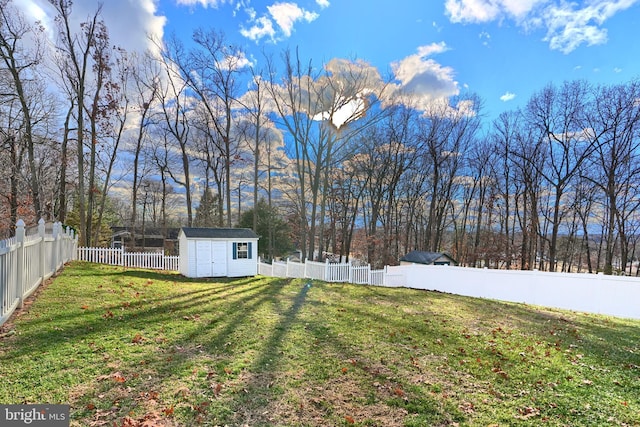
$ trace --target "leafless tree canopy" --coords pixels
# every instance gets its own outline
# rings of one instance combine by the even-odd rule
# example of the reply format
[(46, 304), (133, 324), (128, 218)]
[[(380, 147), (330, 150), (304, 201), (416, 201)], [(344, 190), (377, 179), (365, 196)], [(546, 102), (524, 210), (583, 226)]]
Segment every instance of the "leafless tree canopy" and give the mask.
[[(640, 225), (640, 83), (636, 80), (616, 85), (595, 86), (585, 81), (552, 82), (533, 94), (522, 109), (506, 112), (491, 121), (483, 115), (481, 98), (471, 93), (451, 98), (416, 99), (363, 60), (333, 59), (320, 64), (302, 58), (309, 53), (286, 49), (279, 57), (248, 58), (240, 47), (231, 45), (216, 29), (198, 29), (189, 42), (171, 36), (155, 41), (154, 53), (126, 52), (112, 44), (99, 7), (78, 26), (70, 0), (48, 0), (57, 13), (55, 45), (42, 44), (42, 29), (19, 14), (11, 0), (0, 0), (0, 162), (0, 232), (7, 236), (19, 217), (34, 222), (39, 217), (60, 220), (77, 228), (83, 245), (105, 244), (109, 226), (158, 227), (165, 233), (172, 226), (193, 225), (196, 212), (207, 212), (207, 224), (230, 227), (262, 199), (268, 209), (253, 209), (253, 227), (257, 229), (259, 211), (276, 212), (288, 225), (291, 240), (304, 258), (356, 259), (378, 267), (395, 263), (410, 250), (447, 251), (464, 266), (637, 274), (637, 247)], [(281, 255), (272, 243), (260, 253), (269, 259)]]

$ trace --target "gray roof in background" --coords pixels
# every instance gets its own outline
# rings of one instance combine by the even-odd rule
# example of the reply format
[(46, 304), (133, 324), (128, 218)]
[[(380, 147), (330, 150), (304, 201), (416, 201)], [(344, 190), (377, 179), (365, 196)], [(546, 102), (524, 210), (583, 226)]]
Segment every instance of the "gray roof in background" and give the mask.
[(455, 263), (457, 262), (446, 253), (439, 252), (417, 251), (413, 251), (400, 258), (400, 261), (415, 263), (426, 264), (432, 264), (440, 258), (444, 257), (450, 260)]
[(242, 228), (215, 228), (193, 227), (184, 227), (180, 230), (189, 238), (198, 238), (235, 239), (256, 239), (260, 237), (250, 229)]

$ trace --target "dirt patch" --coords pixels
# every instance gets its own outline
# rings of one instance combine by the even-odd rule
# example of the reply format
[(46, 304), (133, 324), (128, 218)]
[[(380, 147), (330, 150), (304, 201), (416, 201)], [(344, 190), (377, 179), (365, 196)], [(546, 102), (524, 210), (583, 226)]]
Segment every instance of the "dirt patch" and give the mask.
[[(407, 415), (407, 411), (401, 408), (389, 406), (386, 401), (393, 397), (393, 389), (391, 385), (377, 384), (366, 387), (354, 379), (346, 376), (335, 378), (321, 385), (293, 388), (290, 393), (281, 396), (276, 400), (271, 401), (262, 406), (250, 408), (246, 407), (237, 413), (236, 422), (240, 425), (251, 425), (265, 423), (280, 425), (291, 425), (322, 426), (346, 423), (365, 423), (370, 426), (400, 427), (404, 424), (403, 420)], [(269, 386), (272, 377), (262, 379), (253, 378), (251, 383)]]

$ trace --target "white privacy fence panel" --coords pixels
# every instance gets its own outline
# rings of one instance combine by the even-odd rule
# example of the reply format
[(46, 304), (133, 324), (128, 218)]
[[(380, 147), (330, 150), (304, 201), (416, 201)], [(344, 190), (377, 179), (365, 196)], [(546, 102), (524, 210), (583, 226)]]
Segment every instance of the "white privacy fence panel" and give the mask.
[(305, 278), (305, 263), (289, 262), (287, 264), (287, 277), (298, 278)]
[(179, 271), (179, 256), (166, 256), (162, 253), (150, 252), (125, 252), (124, 249), (88, 247), (79, 247), (77, 250), (77, 259), (81, 261), (135, 268), (175, 271)]
[(287, 277), (287, 263), (278, 262), (274, 261), (272, 265), (272, 277)]
[(404, 286), (417, 289), (433, 290), (461, 295), (537, 305), (593, 313), (640, 319), (640, 278), (579, 273), (560, 273), (532, 271), (481, 269), (447, 266), (408, 265), (406, 266), (388, 267), (388, 272), (405, 277)]
[(259, 262), (258, 265), (258, 274), (261, 275), (269, 277), (274, 277), (273, 274), (273, 269), (274, 269), (272, 264), (263, 263)]
[(45, 232), (45, 220), (41, 219), (38, 224), (38, 231), (36, 235), (25, 236), (25, 221), (17, 220), (15, 237), (0, 241), (0, 325), (4, 323), (18, 307), (22, 305), (24, 300), (32, 293), (47, 279), (52, 276), (67, 262), (73, 259), (77, 245), (77, 240), (72, 230), (68, 229), (64, 230), (60, 223), (54, 223), (51, 235)]
[(306, 278), (312, 278), (318, 280), (325, 280), (326, 276), (326, 263), (308, 261), (308, 259), (305, 263), (306, 267)]

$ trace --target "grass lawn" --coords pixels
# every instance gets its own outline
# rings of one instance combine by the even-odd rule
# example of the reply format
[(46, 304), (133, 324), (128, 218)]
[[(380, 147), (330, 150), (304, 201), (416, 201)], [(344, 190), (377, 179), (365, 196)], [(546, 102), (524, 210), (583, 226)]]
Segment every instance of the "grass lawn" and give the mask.
[(38, 295), (25, 311), (2, 327), (0, 342), (0, 403), (70, 403), (73, 426), (224, 426), (527, 426), (560, 426), (640, 425), (640, 322), (421, 291), (261, 277), (197, 281), (172, 274), (74, 262)]

